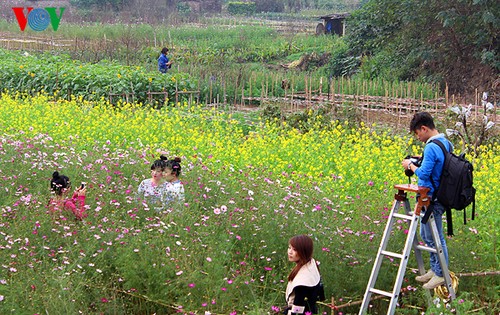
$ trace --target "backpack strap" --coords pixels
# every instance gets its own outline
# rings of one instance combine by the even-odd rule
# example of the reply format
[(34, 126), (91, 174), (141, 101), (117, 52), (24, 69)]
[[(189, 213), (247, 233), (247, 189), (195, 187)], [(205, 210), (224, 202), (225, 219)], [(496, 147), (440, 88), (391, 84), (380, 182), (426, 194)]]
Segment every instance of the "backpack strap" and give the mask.
[[(442, 172), (444, 169), (444, 168), (446, 160), (446, 153), (448, 153), (448, 151), (444, 146), (442, 142), (436, 139), (434, 139), (429, 142), (434, 143), (440, 147), (443, 153), (444, 157)], [(437, 190), (436, 186), (432, 177), (431, 175), (430, 180), (431, 178), (431, 183), (433, 187), (434, 191), (434, 196), (436, 196)], [(442, 171), (439, 179), (439, 183), (441, 181)], [(438, 197), (433, 197), (436, 198)], [(435, 198), (434, 200), (436, 200)]]
[[(450, 207), (445, 207), (447, 224), (447, 235), (449, 236), (454, 236), (453, 229), (452, 216), (452, 212)], [(450, 153), (452, 152), (452, 148), (450, 145), (450, 151), (447, 150), (444, 145), (440, 140), (434, 139), (430, 142), (434, 143), (440, 147), (443, 153), (444, 157), (443, 166), (443, 171), (446, 163), (446, 153)], [(431, 176), (431, 182), (433, 186), (435, 195), (436, 195), (436, 199), (434, 200), (437, 200), (437, 191), (434, 182)], [(464, 210), (464, 223), (466, 218), (465, 215), (465, 208)], [(441, 176), (439, 180), (440, 182), (441, 180)], [(442, 177), (442, 172), (441, 175)]]

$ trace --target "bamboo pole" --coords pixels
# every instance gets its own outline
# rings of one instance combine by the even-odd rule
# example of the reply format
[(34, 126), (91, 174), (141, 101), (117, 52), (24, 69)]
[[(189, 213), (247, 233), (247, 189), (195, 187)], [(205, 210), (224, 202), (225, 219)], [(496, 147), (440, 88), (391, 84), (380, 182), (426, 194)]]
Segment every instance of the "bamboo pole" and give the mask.
[(209, 79), (210, 83), (209, 88), (209, 103), (213, 102), (212, 101), (213, 84), (213, 81), (211, 77)]
[(265, 93), (265, 97), (268, 98), (268, 92), (269, 84), (268, 80), (269, 78), (270, 77), (266, 76), (266, 84)]
[(439, 111), (439, 104), (438, 93), (436, 90), (435, 95), (435, 107), (436, 117)]
[(342, 75), (341, 82), (341, 97), (342, 105), (344, 105), (344, 78)]
[(476, 87), (475, 92), (475, 101), (474, 105), (475, 119), (477, 120), (478, 113), (478, 109), (479, 99), (478, 89)]
[(445, 103), (448, 108), (449, 102), (449, 96), (448, 85), (446, 82), (445, 87)]
[(333, 80), (333, 78), (330, 83), (331, 102), (332, 105), (330, 110), (333, 111), (336, 109), (335, 98), (335, 84)]
[(421, 91), (420, 96), (420, 107), (422, 110), (424, 106), (423, 95), (423, 91)]
[(253, 71), (250, 75), (249, 80), (249, 98), (251, 101), (252, 95), (252, 81)]
[(305, 92), (305, 98), (307, 101), (308, 97), (308, 83), (307, 76), (304, 76)]
[(322, 96), (323, 82), (323, 78), (321, 75), (320, 79), (319, 94), (320, 98)]
[(331, 100), (334, 104), (335, 98), (335, 83), (333, 79), (332, 79), (330, 83), (330, 92)]
[(223, 104), (226, 105), (226, 83), (224, 78), (222, 82), (223, 88)]
[(261, 81), (261, 94), (260, 101), (260, 105), (262, 105), (264, 98), (264, 92), (265, 94), (264, 85), (264, 81)]
[(244, 84), (242, 84), (241, 89), (241, 107), (244, 107), (245, 106), (244, 95)]
[(309, 90), (310, 88), (309, 95), (309, 101), (313, 100), (312, 99), (313, 88), (312, 87), (312, 76), (310, 76), (309, 79)]
[(401, 123), (402, 109), (403, 108), (399, 106), (397, 102), (396, 103), (396, 109), (398, 117), (397, 124), (397, 128), (398, 130)]
[(234, 92), (233, 105), (237, 111), (237, 101), (238, 91), (237, 80), (232, 81), (235, 82)]

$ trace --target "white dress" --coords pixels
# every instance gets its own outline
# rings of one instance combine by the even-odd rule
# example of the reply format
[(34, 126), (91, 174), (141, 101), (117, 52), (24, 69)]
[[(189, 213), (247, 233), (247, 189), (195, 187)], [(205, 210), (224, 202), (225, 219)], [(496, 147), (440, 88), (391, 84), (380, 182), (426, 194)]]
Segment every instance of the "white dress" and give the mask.
[(163, 202), (166, 207), (170, 207), (176, 204), (176, 203), (179, 204), (184, 202), (185, 198), (185, 194), (184, 187), (181, 181), (177, 180), (173, 182), (168, 182), (164, 184), (163, 197)]
[(146, 204), (148, 207), (153, 209), (157, 211), (162, 211), (164, 207), (163, 197), (165, 189), (165, 183), (158, 185), (154, 184), (151, 178), (142, 181), (138, 188), (137, 196), (139, 200)]

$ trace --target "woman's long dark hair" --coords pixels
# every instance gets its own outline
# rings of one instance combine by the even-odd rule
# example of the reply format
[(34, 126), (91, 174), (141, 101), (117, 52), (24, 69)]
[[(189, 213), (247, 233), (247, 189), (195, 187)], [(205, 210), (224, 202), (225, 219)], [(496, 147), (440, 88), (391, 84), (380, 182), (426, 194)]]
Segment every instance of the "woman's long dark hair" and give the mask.
[(55, 171), (52, 176), (51, 183), (50, 181), (51, 189), (58, 195), (62, 195), (62, 190), (71, 186), (70, 180), (69, 177), (68, 177), (64, 175), (60, 175), (59, 172)]
[(160, 159), (154, 161), (152, 165), (151, 166), (151, 170), (162, 169), (160, 170), (164, 171), (166, 166), (166, 162), (168, 161), (168, 158), (161, 154)]
[(293, 237), (289, 240), (289, 244), (293, 247), (299, 256), (299, 260), (296, 265), (292, 270), (288, 277), (288, 281), (293, 281), (293, 280), (301, 268), (305, 265), (311, 261), (313, 252), (313, 241), (309, 236), (305, 235), (298, 235)]
[(175, 157), (175, 158), (166, 162), (166, 168), (173, 170), (171, 171), (177, 176), (175, 177), (179, 177), (181, 172), (181, 167), (180, 162), (181, 164), (181, 158), (179, 157)]

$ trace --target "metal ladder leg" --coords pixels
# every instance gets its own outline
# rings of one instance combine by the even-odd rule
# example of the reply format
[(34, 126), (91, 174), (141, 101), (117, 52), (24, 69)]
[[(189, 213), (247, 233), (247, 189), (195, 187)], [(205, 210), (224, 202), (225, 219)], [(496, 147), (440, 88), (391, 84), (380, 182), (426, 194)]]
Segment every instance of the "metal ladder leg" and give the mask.
[[(414, 215), (409, 215), (410, 211), (410, 205), (405, 192), (404, 193), (401, 189), (395, 197), (395, 199), (388, 221), (386, 225), (371, 274), (359, 313), (361, 315), (366, 313), (369, 305), (372, 293), (379, 294), (390, 298), (390, 303), (387, 315), (388, 314), (393, 314), (396, 307), (408, 260), (415, 237), (416, 230), (418, 225), (418, 217)], [(379, 290), (374, 287), (379, 273), (382, 262), (385, 256), (387, 256), (401, 259), (399, 266), (396, 280), (392, 292), (390, 292)], [(394, 222), (395, 218), (399, 218), (410, 221), (410, 226), (402, 255), (401, 254), (390, 252), (386, 250)], [(402, 203), (404, 204), (405, 212), (407, 214), (399, 214), (398, 211)]]
[(449, 270), (447, 265), (446, 258), (444, 254), (443, 247), (439, 235), (435, 219), (432, 213), (429, 219), (428, 223), (431, 227), (432, 236), (434, 240), (435, 246), (435, 253), (437, 254), (438, 258), (443, 274), (445, 281), (445, 285), (448, 291), (449, 296), (452, 300), (456, 298), (454, 290), (452, 286), (452, 282)]
[[(451, 299), (455, 299), (455, 294), (447, 265), (446, 260), (434, 217), (431, 213), (428, 223), (430, 225), (436, 248), (419, 245), (417, 239), (416, 233), (419, 221), (421, 210), (427, 210), (430, 204), (430, 198), (427, 196), (428, 188), (411, 185), (395, 185), (395, 188), (399, 190), (397, 194), (386, 226), (382, 238), (360, 310), (359, 315), (363, 315), (367, 312), (372, 293), (382, 295), (390, 298), (389, 308), (387, 314), (390, 315), (394, 314), (405, 273), (407, 264), (411, 249), (414, 250), (420, 274), (422, 275), (426, 272), (421, 251), (424, 250), (438, 255), (439, 262), (443, 271), (443, 276)], [(374, 287), (379, 273), (382, 262), (385, 256), (387, 256), (401, 259), (392, 293), (376, 289)], [(400, 218), (408, 221), (409, 227), (407, 238), (405, 242), (404, 250), (402, 254), (393, 253), (386, 250), (394, 222), (395, 218)], [(420, 193), (420, 198), (415, 206), (414, 212), (411, 212), (409, 201), (405, 191), (410, 191)], [(402, 203), (404, 204), (405, 214), (397, 213)], [(430, 294), (427, 290), (428, 301), (430, 302)]]

